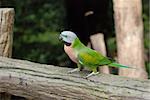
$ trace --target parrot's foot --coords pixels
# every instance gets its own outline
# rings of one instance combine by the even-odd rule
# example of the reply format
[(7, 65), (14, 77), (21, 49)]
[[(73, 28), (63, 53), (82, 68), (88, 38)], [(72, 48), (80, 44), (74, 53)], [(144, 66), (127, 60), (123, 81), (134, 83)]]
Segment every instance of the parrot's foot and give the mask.
[(67, 72), (70, 74), (74, 72), (80, 71), (80, 69), (78, 68), (76, 68), (70, 71)]
[(93, 72), (89, 74), (84, 78), (88, 78), (94, 75), (96, 75), (100, 73), (98, 72)]

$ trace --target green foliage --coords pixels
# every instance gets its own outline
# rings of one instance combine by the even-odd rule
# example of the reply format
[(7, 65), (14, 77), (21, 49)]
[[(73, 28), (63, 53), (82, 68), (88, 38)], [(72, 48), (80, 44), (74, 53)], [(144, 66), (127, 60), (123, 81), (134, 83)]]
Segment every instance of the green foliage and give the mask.
[(146, 68), (148, 75), (149, 80), (150, 78), (150, 62), (146, 62)]
[(45, 1), (39, 0), (24, 0), (22, 1), (18, 0), (14, 0), (15, 2), (14, 7), (16, 11), (14, 33), (14, 37), (13, 56), (14, 58), (25, 59), (37, 62), (64, 66), (70, 63), (67, 57), (64, 53), (62, 44), (61, 43), (58, 39), (59, 32), (64, 28), (65, 20), (65, 16), (64, 1), (62, 0), (43, 0)]
[(112, 37), (108, 39), (107, 42), (109, 52), (111, 52), (111, 55), (109, 56), (113, 56), (113, 57), (117, 55), (115, 54), (116, 52), (117, 47), (116, 42), (116, 38), (114, 37)]
[(143, 14), (144, 28), (144, 41), (145, 47), (146, 49), (150, 49), (150, 37), (149, 30), (150, 32), (149, 28), (150, 30), (149, 25), (149, 6), (148, 1), (144, 0), (143, 1)]
[(148, 60), (147, 58), (145, 64), (146, 62), (146, 67), (148, 74), (149, 79), (150, 77), (150, 58), (149, 60), (150, 56), (150, 51), (149, 53), (150, 49), (150, 32), (149, 34), (150, 30), (149, 25), (150, 24), (149, 19), (149, 1), (147, 0), (142, 0), (143, 2), (142, 1), (143, 5), (143, 14), (144, 28), (144, 40), (145, 52), (147, 56)]

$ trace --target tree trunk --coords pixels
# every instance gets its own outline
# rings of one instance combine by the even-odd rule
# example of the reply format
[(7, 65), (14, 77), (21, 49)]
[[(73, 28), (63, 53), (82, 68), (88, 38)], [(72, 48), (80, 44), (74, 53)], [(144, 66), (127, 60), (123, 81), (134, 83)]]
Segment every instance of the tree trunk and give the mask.
[[(93, 35), (90, 37), (93, 48), (94, 49), (99, 52), (103, 54), (105, 57), (106, 55), (106, 49), (105, 45), (104, 38), (103, 34), (99, 33), (94, 35)], [(100, 72), (104, 73), (109, 74), (109, 70), (108, 66), (101, 66), (100, 68)]]
[(71, 74), (67, 74), (67, 72), (72, 69), (54, 66), (50, 65), (46, 65), (34, 63), (28, 61), (18, 60), (2, 57), (0, 57), (0, 92), (5, 92), (18, 96), (24, 97), (31, 100), (148, 100), (150, 97), (150, 81), (148, 80), (140, 80), (127, 78), (119, 76), (104, 74), (102, 74), (95, 76), (90, 77), (88, 80), (84, 78), (88, 73), (86, 72), (82, 72)]
[[(12, 53), (12, 49), (13, 37), (13, 31), (14, 15), (14, 9), (12, 8), (0, 8), (0, 56), (11, 57)], [(11, 95), (10, 95), (6, 93), (1, 93), (0, 96), (0, 100), (11, 100)]]
[(143, 30), (142, 13), (141, 0), (113, 0), (114, 6), (114, 12), (115, 24), (117, 39), (118, 60), (120, 64), (121, 63), (132, 67), (135, 67), (139, 70), (126, 69), (122, 69), (124, 68), (119, 69), (119, 75), (124, 76), (139, 78), (147, 78), (147, 74), (145, 70), (144, 61), (144, 56), (143, 37)]

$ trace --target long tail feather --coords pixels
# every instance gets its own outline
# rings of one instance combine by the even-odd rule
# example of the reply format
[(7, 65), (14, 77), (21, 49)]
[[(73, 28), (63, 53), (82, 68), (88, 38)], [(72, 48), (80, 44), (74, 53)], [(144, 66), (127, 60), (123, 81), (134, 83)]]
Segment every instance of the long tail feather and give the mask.
[(137, 69), (132, 67), (131, 67), (117, 63), (113, 62), (115, 63), (112, 63), (108, 64), (108, 66), (121, 68), (128, 68)]

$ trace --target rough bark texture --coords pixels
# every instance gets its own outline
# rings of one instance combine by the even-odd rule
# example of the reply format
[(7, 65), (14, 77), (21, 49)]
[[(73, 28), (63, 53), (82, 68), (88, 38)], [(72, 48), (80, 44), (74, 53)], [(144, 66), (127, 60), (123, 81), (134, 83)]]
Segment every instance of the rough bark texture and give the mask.
[(54, 66), (50, 65), (46, 65), (34, 63), (28, 61), (18, 60), (2, 57), (0, 57), (0, 92), (6, 92), (17, 96), (21, 96), (31, 100), (63, 100), (61, 99), (68, 100), (150, 100), (150, 81), (148, 80), (142, 80), (134, 79), (118, 76), (101, 74), (96, 76), (90, 77), (88, 80), (83, 78), (87, 72), (82, 72), (71, 74), (67, 74), (67, 70), (68, 71), (72, 69)]
[(145, 70), (144, 61), (144, 56), (143, 37), (143, 26), (142, 19), (141, 0), (113, 0), (114, 6), (114, 11), (115, 15), (114, 16), (115, 20), (115, 24), (117, 39), (117, 43), (118, 49), (117, 47), (118, 53), (118, 61), (123, 64), (134, 67), (136, 67), (140, 70), (123, 69), (123, 68), (119, 70), (119, 75), (124, 76), (134, 77), (139, 78), (147, 78), (147, 74)]
[[(99, 52), (106, 56), (106, 49), (105, 45), (104, 38), (103, 34), (99, 33), (94, 35), (93, 35), (90, 37), (93, 48), (94, 49)], [(101, 66), (100, 68), (100, 72), (104, 73), (109, 74), (109, 70), (108, 66)]]
[[(14, 9), (12, 8), (0, 8), (0, 56), (11, 57), (12, 53), (12, 49), (13, 35), (13, 31), (14, 15)], [(6, 93), (1, 93), (0, 96), (0, 100), (11, 100), (11, 95), (10, 95)]]
[(0, 8), (0, 56), (11, 57), (12, 49), (13, 34), (13, 30), (14, 16), (14, 9), (12, 8)]

